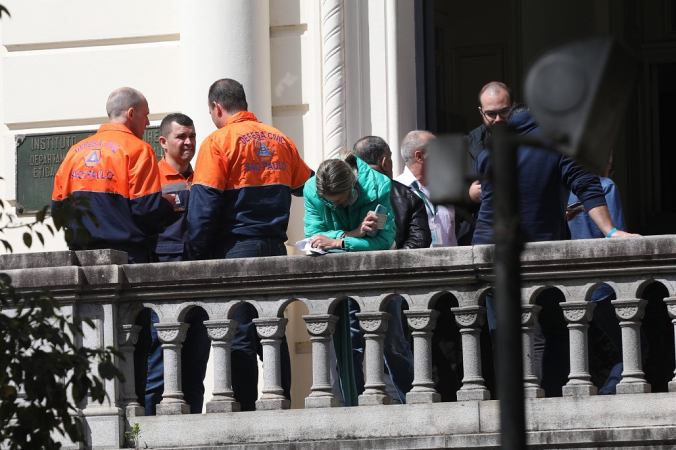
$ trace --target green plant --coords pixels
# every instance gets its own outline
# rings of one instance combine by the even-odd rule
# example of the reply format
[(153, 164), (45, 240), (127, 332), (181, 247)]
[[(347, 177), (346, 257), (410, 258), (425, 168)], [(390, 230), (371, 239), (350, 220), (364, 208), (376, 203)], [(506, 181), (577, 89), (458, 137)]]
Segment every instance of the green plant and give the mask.
[[(76, 418), (78, 408), (89, 394), (93, 401), (101, 403), (107, 398), (103, 379), (124, 378), (113, 362), (113, 356), (122, 356), (114, 348), (94, 349), (83, 347), (77, 342), (83, 335), (83, 324), (93, 327), (91, 320), (77, 316), (69, 317), (62, 314), (57, 303), (49, 293), (21, 294), (12, 287), (10, 277), (0, 273), (0, 300), (3, 310), (0, 314), (0, 446), (13, 450), (34, 448), (57, 449), (62, 445), (54, 440), (53, 430), (75, 442), (83, 442), (85, 437), (81, 421)], [(90, 366), (94, 360), (98, 366), (98, 375), (91, 374)], [(13, 312), (4, 312), (5, 307), (11, 307)]]
[[(74, 442), (84, 442), (85, 436), (82, 422), (77, 418), (78, 408), (89, 395), (92, 401), (102, 403), (106, 398), (104, 379), (125, 379), (114, 363), (114, 356), (123, 357), (114, 348), (92, 349), (79, 345), (84, 333), (83, 326), (95, 327), (90, 319), (63, 315), (58, 303), (49, 292), (27, 293), (18, 292), (11, 284), (11, 277), (0, 272), (0, 447), (8, 449), (57, 449), (61, 447), (57, 434), (67, 437)], [(96, 223), (89, 210), (86, 200), (70, 197), (62, 206), (54, 211), (54, 226), (44, 224), (51, 233), (64, 227), (67, 243), (77, 239), (85, 242), (88, 238), (86, 231), (76, 233), (67, 226), (75, 223), (75, 229), (86, 230), (82, 225), (85, 216)], [(30, 223), (19, 223), (14, 216), (6, 211), (7, 203), (0, 199), (0, 219), (5, 223), (0, 228), (0, 235), (7, 229), (24, 228), (23, 241), (30, 248), (34, 235), (44, 244), (44, 237), (35, 229), (36, 225), (44, 223), (48, 207), (43, 208)], [(6, 250), (12, 252), (12, 245), (5, 239), (0, 238)], [(98, 375), (91, 373), (91, 364), (98, 364)]]
[(134, 422), (136, 423), (131, 424), (129, 430), (125, 432), (126, 440), (127, 438), (127, 443), (130, 448), (140, 449), (141, 430), (139, 422)]

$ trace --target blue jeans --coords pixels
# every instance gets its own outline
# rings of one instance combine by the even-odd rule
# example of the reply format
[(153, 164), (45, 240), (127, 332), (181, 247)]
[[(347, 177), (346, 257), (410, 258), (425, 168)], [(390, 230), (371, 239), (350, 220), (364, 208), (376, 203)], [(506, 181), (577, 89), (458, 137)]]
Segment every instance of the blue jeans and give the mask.
[[(233, 317), (238, 323), (231, 349), (232, 386), (236, 400), (240, 403), (242, 411), (255, 411), (255, 402), (258, 396), (258, 371), (257, 356), (262, 357), (262, 349), (253, 319), (258, 317), (254, 307), (249, 304), (243, 304), (236, 309)], [(222, 258), (227, 259), (270, 256), (282, 256), (287, 254), (284, 242), (279, 239), (248, 239), (227, 242), (214, 251), (214, 259)], [(281, 355), (282, 387), (286, 398), (290, 400), (291, 374), (291, 368), (288, 344), (285, 336), (283, 336), (280, 349)]]

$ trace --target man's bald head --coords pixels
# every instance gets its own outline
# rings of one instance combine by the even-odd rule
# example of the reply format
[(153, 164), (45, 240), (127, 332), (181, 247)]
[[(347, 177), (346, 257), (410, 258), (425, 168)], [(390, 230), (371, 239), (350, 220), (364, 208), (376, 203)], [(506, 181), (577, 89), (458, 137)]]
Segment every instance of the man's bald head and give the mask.
[(511, 89), (502, 82), (494, 81), (485, 85), (481, 90), (479, 94), (479, 110), (482, 115), (486, 128), (489, 129), (495, 123), (507, 121), (508, 114), (513, 102)]
[(110, 120), (118, 119), (122, 116), (125, 115), (130, 108), (136, 108), (146, 102), (146, 100), (142, 93), (132, 88), (126, 87), (122, 87), (113, 91), (109, 97), (106, 106), (107, 114)]
[(119, 123), (125, 125), (137, 138), (142, 139), (145, 129), (149, 124), (148, 116), (149, 112), (148, 103), (145, 97), (138, 91), (132, 88), (127, 87), (123, 87), (117, 89), (110, 94), (106, 106), (107, 113), (111, 122)]

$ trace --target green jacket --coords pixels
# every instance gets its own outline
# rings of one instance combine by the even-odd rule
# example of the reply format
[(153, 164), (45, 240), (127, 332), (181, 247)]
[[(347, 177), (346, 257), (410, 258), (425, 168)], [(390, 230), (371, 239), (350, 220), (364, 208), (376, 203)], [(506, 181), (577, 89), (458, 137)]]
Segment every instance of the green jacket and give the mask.
[(391, 180), (386, 176), (372, 169), (362, 159), (356, 158), (358, 170), (358, 200), (347, 209), (341, 206), (335, 207), (317, 194), (316, 180), (314, 176), (307, 181), (304, 187), (305, 220), (305, 237), (311, 237), (319, 233), (333, 239), (339, 239), (344, 233), (355, 229), (360, 226), (369, 211), (374, 211), (377, 204), (381, 204), (388, 209), (386, 226), (373, 237), (367, 235), (362, 238), (352, 237), (344, 238), (345, 251), (357, 251), (386, 250), (391, 248), (395, 238), (396, 230), (395, 220), (390, 201)]

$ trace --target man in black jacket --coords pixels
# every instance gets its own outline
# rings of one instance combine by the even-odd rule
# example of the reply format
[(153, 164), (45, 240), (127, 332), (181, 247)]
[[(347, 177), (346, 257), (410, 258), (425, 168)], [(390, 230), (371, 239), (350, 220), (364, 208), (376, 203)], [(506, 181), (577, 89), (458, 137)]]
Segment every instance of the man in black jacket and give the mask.
[[(416, 195), (406, 186), (392, 179), (391, 198), (391, 204), (393, 209), (397, 229), (395, 239), (397, 249), (430, 248), (431, 238), (425, 206), (421, 198)], [(393, 178), (391, 152), (389, 146), (382, 138), (375, 136), (365, 136), (355, 143), (353, 150), (356, 155), (368, 164), (373, 169), (386, 175), (391, 179)]]
[[(398, 249), (428, 248), (431, 243), (431, 236), (429, 228), (427, 215), (423, 201), (406, 186), (392, 180), (391, 194), (391, 203), (395, 217), (396, 229), (395, 243)], [(386, 312), (392, 314), (385, 336), (384, 348), (385, 366), (392, 379), (398, 399), (401, 403), (405, 403), (405, 394), (412, 389), (413, 375), (413, 356), (408, 342), (405, 337), (404, 326), (402, 322), (402, 311), (403, 297), (395, 296), (386, 307)], [(382, 138), (375, 136), (367, 136), (354, 143), (353, 152), (373, 169), (384, 174), (392, 179), (392, 153), (388, 145)], [(393, 404), (398, 402), (393, 394)]]

